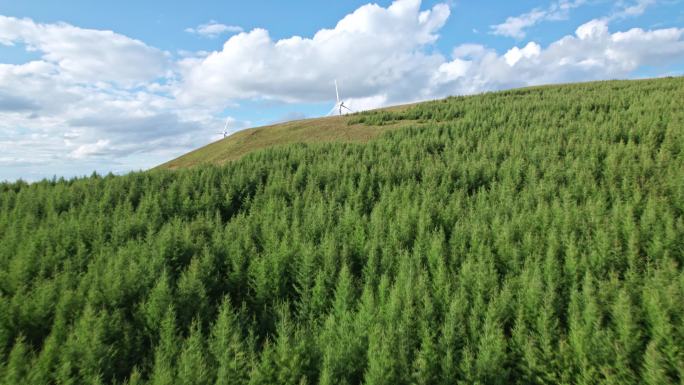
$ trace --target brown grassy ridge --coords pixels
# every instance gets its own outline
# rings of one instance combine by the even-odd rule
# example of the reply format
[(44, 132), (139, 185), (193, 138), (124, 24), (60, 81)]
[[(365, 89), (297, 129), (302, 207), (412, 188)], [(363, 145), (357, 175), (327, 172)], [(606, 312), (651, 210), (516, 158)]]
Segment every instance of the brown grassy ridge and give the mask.
[[(396, 122), (379, 126), (357, 123), (349, 124), (354, 115), (344, 115), (300, 120), (241, 130), (227, 137), (190, 152), (156, 167), (160, 169), (173, 169), (186, 168), (204, 164), (222, 164), (239, 159), (252, 152), (271, 147), (296, 143), (316, 143), (337, 142), (364, 143), (377, 137), (386, 131), (399, 128), (416, 122), (406, 121)], [(382, 109), (386, 111), (398, 112), (413, 105), (409, 104)]]

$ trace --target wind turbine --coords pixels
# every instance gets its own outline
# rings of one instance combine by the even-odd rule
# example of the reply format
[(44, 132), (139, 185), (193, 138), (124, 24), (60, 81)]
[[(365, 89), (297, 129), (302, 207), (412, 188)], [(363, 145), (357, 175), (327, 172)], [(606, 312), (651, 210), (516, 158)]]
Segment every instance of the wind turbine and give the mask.
[(329, 116), (333, 115), (337, 112), (340, 115), (342, 115), (342, 110), (345, 109), (350, 112), (354, 112), (348, 107), (344, 105), (344, 101), (340, 100), (337, 82), (335, 79), (334, 84), (335, 84), (336, 98), (336, 103), (335, 105), (327, 115)]
[(223, 138), (226, 138), (228, 135), (228, 129), (229, 117), (227, 117), (225, 122), (224, 129), (222, 133), (217, 133), (223, 135)]

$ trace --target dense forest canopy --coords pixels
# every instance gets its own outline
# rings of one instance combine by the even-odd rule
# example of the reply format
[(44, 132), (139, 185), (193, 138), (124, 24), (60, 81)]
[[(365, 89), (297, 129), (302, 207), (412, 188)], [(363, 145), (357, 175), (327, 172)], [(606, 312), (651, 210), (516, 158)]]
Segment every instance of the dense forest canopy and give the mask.
[(353, 117), (351, 124), (382, 124), (400, 121), (416, 122), (364, 144), (298, 144), (258, 151), (224, 166), (203, 166), (177, 171), (158, 170), (121, 175), (0, 184), (0, 380), (5, 384), (529, 384), (682, 384), (684, 378), (684, 77), (657, 80), (604, 82), (524, 89), (423, 103), (400, 112), (368, 112)]

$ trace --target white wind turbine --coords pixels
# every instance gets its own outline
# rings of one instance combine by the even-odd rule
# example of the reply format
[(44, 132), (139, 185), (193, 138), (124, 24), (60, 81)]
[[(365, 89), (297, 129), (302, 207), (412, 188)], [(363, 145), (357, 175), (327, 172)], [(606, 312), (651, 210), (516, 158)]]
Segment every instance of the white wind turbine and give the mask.
[(217, 134), (222, 134), (224, 139), (225, 138), (228, 136), (228, 129), (229, 117), (227, 117), (225, 123), (223, 132)]
[(345, 109), (349, 112), (355, 112), (345, 105), (343, 100), (340, 100), (337, 82), (336, 80), (334, 81), (336, 93), (336, 103), (335, 105), (327, 115), (329, 116), (337, 114), (342, 115), (343, 111), (341, 110)]

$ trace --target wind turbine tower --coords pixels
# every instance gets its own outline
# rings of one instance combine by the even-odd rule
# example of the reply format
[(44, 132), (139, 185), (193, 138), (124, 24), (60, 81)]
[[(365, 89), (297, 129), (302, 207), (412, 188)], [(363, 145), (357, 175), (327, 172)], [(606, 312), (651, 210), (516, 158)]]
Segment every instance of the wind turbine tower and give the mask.
[(349, 112), (355, 112), (345, 105), (343, 100), (340, 99), (337, 81), (335, 79), (334, 84), (335, 84), (336, 98), (336, 104), (328, 114), (328, 116), (335, 115), (337, 112), (338, 116), (343, 114), (343, 109), (347, 110)]
[(223, 132), (220, 133), (218, 133), (223, 135), (223, 138), (226, 138), (228, 135), (228, 131), (229, 117), (227, 117), (225, 123)]

